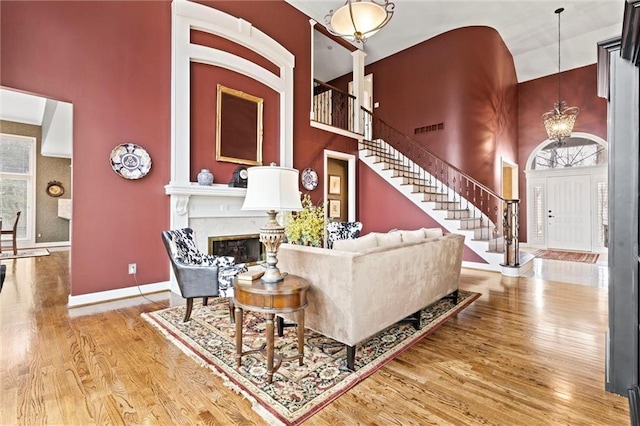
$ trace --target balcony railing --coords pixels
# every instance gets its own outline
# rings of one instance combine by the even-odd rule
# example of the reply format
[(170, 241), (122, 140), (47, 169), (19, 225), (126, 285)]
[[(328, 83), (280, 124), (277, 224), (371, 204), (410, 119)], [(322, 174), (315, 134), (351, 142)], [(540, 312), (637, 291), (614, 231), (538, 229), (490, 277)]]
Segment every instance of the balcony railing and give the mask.
[(355, 132), (356, 115), (355, 105), (356, 97), (337, 88), (320, 81), (314, 79), (313, 116), (314, 121), (351, 132)]

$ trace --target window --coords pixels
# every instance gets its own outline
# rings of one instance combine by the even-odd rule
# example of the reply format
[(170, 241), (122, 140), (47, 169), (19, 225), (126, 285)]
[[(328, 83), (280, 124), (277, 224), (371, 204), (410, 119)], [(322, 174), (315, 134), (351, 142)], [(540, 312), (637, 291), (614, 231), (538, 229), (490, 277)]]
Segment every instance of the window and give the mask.
[(532, 166), (533, 169), (538, 170), (551, 169), (569, 167), (587, 167), (599, 165), (605, 165), (607, 162), (607, 149), (595, 141), (583, 138), (568, 138), (560, 147), (555, 142), (550, 144), (545, 147), (538, 153)]
[(544, 243), (545, 216), (544, 212), (543, 197), (543, 186), (535, 186), (533, 189), (533, 209), (534, 215), (533, 232), (532, 239), (537, 243)]
[(17, 212), (21, 210), (22, 214), (18, 227), (17, 234), (18, 239), (30, 238), (29, 232), (31, 219), (31, 211), (35, 172), (35, 138), (0, 133), (0, 215), (3, 221), (3, 228), (9, 228), (8, 224), (13, 225)]
[(607, 246), (608, 212), (608, 192), (607, 181), (597, 182), (597, 195), (596, 193), (597, 201), (596, 200), (597, 208), (597, 223), (598, 231), (597, 238), (599, 243), (606, 247)]

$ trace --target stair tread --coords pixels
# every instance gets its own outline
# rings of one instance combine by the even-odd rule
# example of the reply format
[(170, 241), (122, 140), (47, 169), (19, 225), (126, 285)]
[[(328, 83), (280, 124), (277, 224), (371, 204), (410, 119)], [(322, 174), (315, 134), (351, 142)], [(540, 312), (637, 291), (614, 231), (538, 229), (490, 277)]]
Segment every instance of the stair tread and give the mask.
[[(388, 177), (397, 179), (392, 184), (398, 188), (405, 187), (401, 191), (407, 194), (418, 194), (420, 197), (411, 197), (417, 202), (434, 203), (425, 208), (433, 211), (448, 212), (442, 215), (445, 221), (459, 221), (457, 232), (463, 233), (470, 236), (469, 241), (480, 243), (482, 248), (486, 247), (485, 253), (504, 256), (504, 237), (494, 235), (498, 227), (483, 214), (478, 214), (475, 207), (470, 207), (473, 202), (462, 200), (451, 200), (447, 197), (452, 193), (450, 188), (443, 192), (438, 191), (444, 188), (434, 181), (437, 177), (413, 165), (408, 165), (401, 159), (396, 158), (394, 149), (377, 141), (369, 141), (363, 140), (358, 146), (362, 159), (367, 158), (366, 163), (375, 164), (375, 169), (385, 171)], [(452, 223), (451, 230), (457, 227)], [(482, 256), (482, 249), (477, 252)], [(406, 188), (409, 184), (414, 187)], [(468, 208), (462, 208), (465, 204)]]

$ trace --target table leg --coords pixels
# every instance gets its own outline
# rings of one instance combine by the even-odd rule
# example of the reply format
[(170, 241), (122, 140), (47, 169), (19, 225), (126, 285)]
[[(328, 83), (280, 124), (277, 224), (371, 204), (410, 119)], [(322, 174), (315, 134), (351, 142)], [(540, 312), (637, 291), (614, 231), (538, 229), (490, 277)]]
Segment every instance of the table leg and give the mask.
[(299, 366), (303, 366), (304, 348), (304, 309), (299, 309), (295, 314), (297, 326), (297, 335), (298, 353), (300, 357), (299, 360)]
[(268, 312), (266, 320), (266, 328), (267, 350), (267, 382), (272, 384), (274, 361), (274, 320), (275, 314)]
[(243, 319), (243, 311), (241, 307), (235, 306), (234, 312), (235, 316), (235, 322), (236, 344), (236, 361), (238, 369), (241, 365), (242, 351), (242, 337), (243, 329), (242, 331)]

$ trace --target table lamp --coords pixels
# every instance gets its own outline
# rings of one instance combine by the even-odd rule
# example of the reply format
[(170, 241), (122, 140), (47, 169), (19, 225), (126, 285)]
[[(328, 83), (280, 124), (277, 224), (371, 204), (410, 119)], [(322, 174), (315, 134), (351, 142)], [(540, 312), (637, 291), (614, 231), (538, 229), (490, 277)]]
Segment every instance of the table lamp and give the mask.
[(266, 211), (269, 217), (268, 221), (260, 230), (260, 240), (265, 246), (267, 268), (261, 279), (264, 283), (277, 284), (285, 278), (277, 267), (277, 251), (285, 237), (284, 227), (277, 222), (276, 215), (278, 211), (297, 211), (302, 210), (298, 185), (299, 171), (293, 168), (279, 167), (273, 163), (269, 166), (248, 167), (247, 190), (242, 210), (259, 210)]

